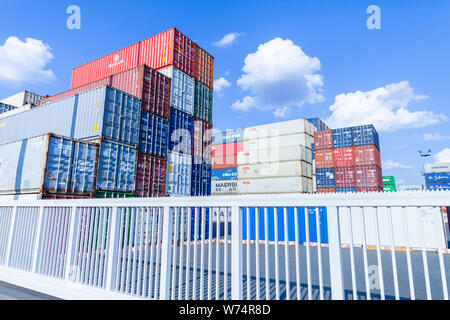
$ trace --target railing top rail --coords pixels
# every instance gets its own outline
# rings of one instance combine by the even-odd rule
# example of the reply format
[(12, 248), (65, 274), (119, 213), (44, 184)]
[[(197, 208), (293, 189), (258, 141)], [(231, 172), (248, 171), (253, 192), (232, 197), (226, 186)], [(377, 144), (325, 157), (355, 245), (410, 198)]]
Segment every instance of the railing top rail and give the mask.
[(166, 206), (179, 207), (193, 207), (197, 206), (206, 207), (230, 207), (234, 206), (245, 207), (263, 207), (290, 206), (294, 207), (313, 206), (363, 207), (372, 207), (435, 206), (450, 206), (450, 191), (417, 191), (415, 192), (371, 193), (321, 194), (275, 194), (253, 195), (214, 196), (206, 197), (177, 197), (155, 198), (88, 199), (66, 200), (2, 200), (0, 196), (0, 207), (16, 206), (59, 207), (131, 207), (162, 207)]

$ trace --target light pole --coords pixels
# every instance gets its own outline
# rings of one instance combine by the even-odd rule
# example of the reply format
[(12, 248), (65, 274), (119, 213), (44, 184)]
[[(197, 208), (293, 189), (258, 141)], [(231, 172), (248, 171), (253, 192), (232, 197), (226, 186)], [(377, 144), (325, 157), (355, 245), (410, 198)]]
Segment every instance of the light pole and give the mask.
[(423, 172), (421, 172), (421, 175), (425, 177), (425, 164), (427, 163), (427, 159), (431, 156), (432, 152), (431, 154), (431, 149), (426, 150), (428, 151), (422, 151), (420, 150), (418, 151), (420, 156), (424, 159), (423, 170)]

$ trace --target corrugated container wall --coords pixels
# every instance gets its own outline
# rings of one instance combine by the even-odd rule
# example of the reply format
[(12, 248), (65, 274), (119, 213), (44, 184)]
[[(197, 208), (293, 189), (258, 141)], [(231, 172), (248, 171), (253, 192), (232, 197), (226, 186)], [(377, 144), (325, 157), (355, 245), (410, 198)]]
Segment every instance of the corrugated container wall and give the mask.
[(171, 79), (171, 92), (170, 105), (173, 107), (192, 115), (194, 114), (194, 102), (195, 84), (195, 80), (174, 67), (167, 67), (158, 71)]
[(141, 114), (139, 140), (139, 150), (144, 153), (150, 155), (161, 157), (166, 157), (168, 150), (169, 123), (165, 119), (149, 113), (141, 111)]
[(96, 174), (97, 160), (99, 149), (97, 145), (73, 139), (48, 134), (11, 143), (0, 145), (0, 194), (8, 194), (39, 193), (39, 194), (56, 193), (87, 195), (93, 194)]
[(292, 146), (280, 148), (272, 148), (256, 149), (247, 151), (243, 151), (236, 153), (238, 154), (237, 159), (238, 165), (278, 162), (291, 161), (298, 161), (302, 160), (312, 164), (312, 151), (308, 148), (299, 144), (298, 146)]
[(170, 93), (171, 87), (171, 79), (157, 71), (144, 65), (139, 66), (108, 77), (55, 95), (41, 100), (39, 105), (43, 105), (66, 98), (70, 96), (96, 88), (104, 85), (108, 85), (141, 99), (141, 107), (143, 111), (158, 115), (167, 119), (169, 118)]
[(195, 79), (202, 84), (206, 86), (213, 91), (214, 77), (214, 58), (204, 50), (198, 46), (196, 48), (196, 72)]
[(325, 131), (319, 131), (314, 133), (314, 146), (315, 150), (329, 149), (333, 148), (333, 134), (332, 130), (327, 130)]
[(169, 130), (169, 150), (188, 155), (192, 155), (192, 145), (193, 141), (192, 139), (194, 127), (194, 120), (192, 116), (180, 110), (171, 107), (170, 113)]
[(196, 119), (194, 120), (193, 139), (193, 156), (197, 158), (202, 158), (207, 160), (211, 160), (211, 152), (212, 130), (212, 124), (202, 120)]
[(194, 156), (192, 163), (191, 191), (191, 196), (211, 196), (211, 164), (204, 161), (200, 158), (195, 158)]
[(166, 194), (166, 186), (167, 164), (167, 160), (147, 155), (142, 153), (138, 153), (137, 166), (136, 180), (135, 197), (164, 197)]
[(373, 125), (365, 125), (361, 126), (351, 127), (353, 139), (353, 146), (370, 145), (374, 145), (376, 146), (378, 150), (380, 150), (380, 146), (378, 133), (377, 132)]
[(212, 142), (213, 145), (221, 145), (225, 144), (242, 142), (243, 140), (243, 129), (229, 129), (224, 131), (216, 130), (218, 129), (213, 129), (213, 133)]
[(312, 183), (312, 179), (307, 178), (298, 176), (299, 177), (285, 177), (277, 178), (255, 179), (250, 179), (238, 180), (238, 193), (243, 194), (280, 193), (312, 193), (313, 186)]
[(353, 146), (352, 132), (352, 128), (341, 128), (337, 129), (333, 129), (332, 132), (333, 138), (332, 136), (333, 142), (333, 147), (336, 148), (349, 147)]
[(101, 138), (134, 146), (138, 146), (138, 138), (140, 110), (140, 100), (128, 94), (116, 89), (104, 86), (78, 94), (56, 102), (18, 114), (0, 120), (0, 144), (6, 143), (44, 134), (50, 132), (60, 135), (80, 139), (92, 139)]
[(174, 152), (168, 152), (168, 163), (166, 185), (166, 194), (169, 196), (187, 196), (191, 194), (192, 161), (192, 157)]
[(206, 86), (196, 81), (195, 83), (194, 98), (194, 116), (203, 120), (210, 122), (212, 122), (213, 108), (213, 91)]
[(424, 165), (425, 173), (433, 173), (450, 172), (450, 163), (436, 163), (434, 164), (426, 164)]
[(120, 192), (134, 192), (135, 188), (137, 153), (136, 149), (131, 147), (115, 143), (105, 141), (101, 141), (100, 146), (100, 155), (98, 164), (97, 187), (98, 190)]
[(5, 104), (0, 103), (0, 114), (7, 112), (8, 112), (15, 109), (15, 107)]
[[(314, 126), (308, 121), (304, 119), (298, 119), (294, 120), (279, 122), (263, 125), (245, 128), (243, 134), (244, 140), (251, 140), (268, 138), (275, 137), (292, 135), (304, 133), (313, 136), (316, 130)], [(309, 143), (315, 143), (313, 141)]]
[(196, 51), (196, 44), (174, 28), (168, 30), (142, 41), (93, 61), (73, 69), (71, 89), (87, 84), (140, 65), (145, 64), (154, 69), (160, 69), (171, 65), (185, 73), (191, 77), (195, 77)]

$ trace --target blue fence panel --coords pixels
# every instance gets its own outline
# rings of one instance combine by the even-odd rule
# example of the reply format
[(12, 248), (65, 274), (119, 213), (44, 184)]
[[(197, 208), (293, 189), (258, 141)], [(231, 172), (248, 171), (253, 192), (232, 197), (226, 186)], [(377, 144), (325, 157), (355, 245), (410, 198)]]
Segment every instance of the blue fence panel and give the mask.
[[(309, 234), (310, 242), (317, 242), (316, 207), (300, 207), (296, 208), (292, 207), (287, 207), (287, 223), (288, 231), (287, 240), (295, 243), (295, 212), (297, 212), (298, 216), (299, 243), (306, 242), (306, 228), (305, 209), (307, 210), (309, 223)], [(328, 238), (327, 215), (326, 207), (319, 207), (319, 218), (321, 243), (328, 243)], [(275, 207), (268, 207), (268, 241), (275, 241)], [(282, 207), (277, 207), (278, 225), (278, 241), (285, 241), (286, 237), (284, 227), (284, 212)], [(256, 221), (255, 207), (250, 207), (250, 240), (256, 240)], [(265, 228), (264, 207), (259, 207), (259, 240), (265, 240)], [(247, 241), (247, 208), (243, 208), (242, 212), (243, 216), (243, 239)]]
[(211, 164), (205, 162), (201, 159), (194, 158), (192, 166), (191, 190), (191, 196), (211, 196)]

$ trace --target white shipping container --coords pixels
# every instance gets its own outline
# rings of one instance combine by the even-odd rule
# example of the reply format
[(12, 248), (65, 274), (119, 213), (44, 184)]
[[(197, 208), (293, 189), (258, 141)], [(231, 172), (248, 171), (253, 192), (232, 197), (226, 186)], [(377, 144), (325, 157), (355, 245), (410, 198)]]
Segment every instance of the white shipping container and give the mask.
[(398, 191), (420, 191), (424, 190), (424, 189), (423, 185), (399, 185), (398, 187)]
[(192, 162), (191, 156), (186, 155), (175, 152), (168, 152), (167, 176), (166, 187), (166, 192), (168, 196), (187, 196), (191, 195)]
[(0, 119), (2, 119), (13, 115), (27, 111), (33, 108), (35, 106), (31, 104), (28, 104), (21, 107), (17, 107), (14, 109), (4, 113), (0, 114)]
[(281, 178), (251, 179), (243, 180), (238, 180), (238, 194), (254, 194), (277, 193), (312, 193), (312, 179), (304, 177), (283, 177)]
[(194, 98), (195, 80), (184, 73), (177, 69), (172, 66), (158, 70), (158, 71), (172, 79), (171, 84), (171, 94), (170, 103), (173, 107), (183, 111), (193, 116), (194, 110)]
[(237, 159), (238, 166), (239, 165), (268, 163), (288, 161), (293, 161), (302, 160), (311, 163), (312, 161), (312, 153), (311, 149), (301, 145), (294, 146), (279, 148), (257, 149), (252, 149), (245, 151), (238, 152)]
[(251, 140), (244, 141), (243, 146), (243, 151), (249, 151), (261, 149), (277, 149), (287, 147), (291, 147), (301, 145), (305, 146), (310, 149), (312, 144), (314, 143), (314, 138), (308, 134), (302, 133), (293, 134), (282, 136), (278, 136), (267, 138)]
[(425, 164), (425, 173), (437, 173), (450, 172), (450, 163), (437, 163), (433, 164)]
[(236, 194), (237, 192), (237, 185), (238, 181), (236, 180), (218, 180), (216, 181), (212, 181), (212, 189), (211, 193), (214, 195), (223, 194)]
[(243, 136), (244, 140), (250, 140), (259, 139), (277, 136), (281, 136), (294, 134), (299, 133), (306, 133), (313, 137), (315, 129), (314, 125), (305, 119), (295, 119), (297, 120), (292, 120), (280, 122), (257, 126), (252, 127), (244, 128)]
[(245, 179), (265, 178), (280, 177), (285, 177), (300, 176), (307, 177), (312, 179), (312, 165), (306, 162), (302, 161), (288, 161), (286, 162), (282, 162), (270, 163), (251, 165), (244, 165), (238, 166), (238, 180)]

